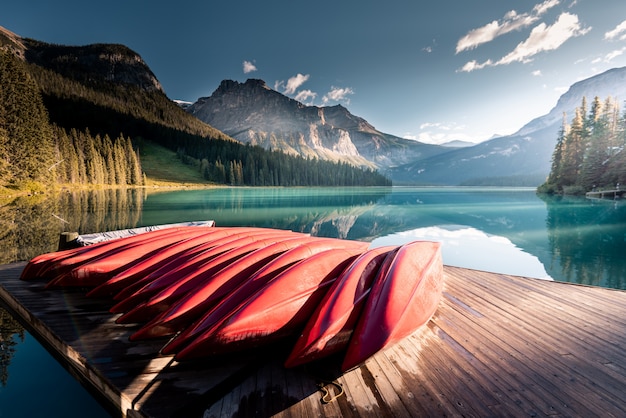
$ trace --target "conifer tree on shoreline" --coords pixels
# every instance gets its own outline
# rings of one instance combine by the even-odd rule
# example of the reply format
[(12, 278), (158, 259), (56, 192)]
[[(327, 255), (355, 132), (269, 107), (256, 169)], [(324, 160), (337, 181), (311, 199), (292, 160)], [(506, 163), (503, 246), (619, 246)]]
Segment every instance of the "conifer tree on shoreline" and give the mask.
[(553, 154), (551, 171), (545, 183), (538, 188), (538, 193), (559, 194), (580, 194), (600, 188), (610, 189), (626, 183), (626, 112), (621, 115), (619, 104), (609, 96), (603, 103), (599, 97), (594, 97), (589, 114), (587, 110), (587, 101), (584, 97), (580, 107), (576, 108), (571, 124), (567, 124), (567, 119), (565, 114)]
[(0, 51), (0, 186), (12, 188), (30, 188), (39, 183), (43, 188), (56, 183), (84, 184), (139, 185), (144, 184), (139, 157), (133, 148), (130, 138), (119, 137), (113, 142), (108, 137), (92, 136), (88, 131), (80, 132), (74, 129), (68, 131), (50, 123), (37, 82), (29, 73), (25, 65), (12, 54)]

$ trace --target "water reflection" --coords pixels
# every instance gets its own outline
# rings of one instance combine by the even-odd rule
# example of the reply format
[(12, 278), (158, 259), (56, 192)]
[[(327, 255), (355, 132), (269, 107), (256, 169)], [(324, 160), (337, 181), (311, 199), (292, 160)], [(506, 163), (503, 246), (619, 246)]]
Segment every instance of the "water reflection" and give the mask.
[[(399, 233), (420, 234), (442, 240), (450, 240), (450, 234), (456, 234), (457, 252), (455, 259), (443, 262), (474, 268), (473, 260), (479, 260), (481, 270), (496, 271), (500, 260), (519, 260), (511, 273), (622, 289), (626, 288), (626, 258), (622, 256), (626, 243), (626, 205), (591, 201), (578, 198), (538, 198), (533, 189), (413, 188), (339, 188), (225, 188), (205, 190), (188, 190), (146, 194), (145, 190), (105, 190), (65, 193), (52, 197), (40, 196), (16, 199), (0, 206), (0, 262), (5, 263), (29, 259), (38, 254), (57, 249), (59, 232), (76, 231), (84, 233), (156, 224), (213, 219), (220, 226), (254, 226), (287, 229), (323, 236), (370, 241), (389, 236), (397, 238)], [(482, 241), (493, 245), (490, 249), (480, 251), (473, 241), (478, 235), (482, 234)], [(491, 256), (496, 249), (509, 251), (496, 257)], [(527, 267), (537, 264), (537, 259), (544, 269)], [(533, 259), (520, 258), (521, 253)]]
[(215, 220), (218, 226), (249, 226), (285, 229), (302, 232), (308, 232), (318, 236), (329, 236), (347, 239), (363, 239), (370, 235), (372, 230), (371, 224), (363, 226), (364, 219), (376, 208), (380, 201), (391, 193), (391, 188), (367, 188), (359, 189), (337, 188), (298, 188), (292, 189), (270, 188), (219, 188), (221, 189), (181, 191), (166, 193), (150, 194), (143, 208), (142, 222), (147, 225), (195, 220)]
[(558, 279), (566, 281), (612, 288), (626, 289), (626, 202), (596, 201), (570, 197), (543, 197), (547, 207), (546, 224), (549, 240), (550, 258), (542, 260), (548, 266), (558, 266), (560, 275)]
[(137, 225), (140, 219), (145, 193), (142, 189), (116, 189), (114, 190), (96, 190), (77, 192), (63, 192), (52, 195), (40, 195), (19, 197), (0, 204), (0, 263), (4, 264), (19, 261), (27, 260), (39, 254), (56, 250), (58, 246), (59, 236), (62, 231), (76, 231), (80, 233), (87, 233), (127, 228)]
[(11, 365), (11, 361), (16, 351), (16, 347), (19, 343), (24, 341), (25, 331), (23, 327), (4, 309), (0, 307), (0, 387), (6, 386), (9, 378), (9, 366)]
[(442, 258), (445, 264), (454, 266), (534, 278), (551, 279), (539, 259), (517, 247), (508, 238), (496, 235), (491, 235), (471, 227), (455, 225), (442, 225), (411, 230), (385, 236), (374, 240), (370, 246), (375, 247), (402, 244), (417, 240), (437, 241), (441, 243)]

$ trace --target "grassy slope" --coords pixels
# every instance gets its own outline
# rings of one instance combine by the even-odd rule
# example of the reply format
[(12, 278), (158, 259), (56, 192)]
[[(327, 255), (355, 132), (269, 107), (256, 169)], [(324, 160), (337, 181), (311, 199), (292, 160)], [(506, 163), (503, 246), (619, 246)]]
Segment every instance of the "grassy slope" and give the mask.
[(178, 185), (209, 186), (209, 184), (195, 167), (183, 164), (177, 156), (176, 153), (150, 141), (144, 140), (139, 145), (140, 156), (142, 168), (146, 176), (146, 186), (161, 185)]

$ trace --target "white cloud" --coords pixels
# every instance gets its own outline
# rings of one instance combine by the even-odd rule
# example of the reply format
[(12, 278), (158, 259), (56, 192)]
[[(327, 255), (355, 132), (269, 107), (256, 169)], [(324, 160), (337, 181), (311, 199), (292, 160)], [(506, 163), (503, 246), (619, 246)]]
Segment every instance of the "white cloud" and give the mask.
[(514, 10), (507, 12), (501, 21), (495, 20), (481, 27), (471, 30), (457, 42), (456, 51), (457, 54), (466, 50), (473, 49), (482, 44), (490, 42), (500, 36), (515, 30), (518, 30), (531, 25), (537, 21), (541, 15), (545, 13), (551, 8), (559, 4), (560, 0), (547, 0), (542, 3), (535, 5), (531, 13), (527, 13), (519, 14)]
[(344, 101), (348, 101), (350, 100), (346, 97), (350, 94), (354, 94), (354, 91), (350, 87), (342, 88), (332, 86), (330, 91), (323, 96), (322, 100), (325, 104), (330, 101), (337, 101), (335, 102)]
[(293, 98), (296, 100), (302, 102), (304, 102), (308, 100), (313, 100), (317, 97), (317, 93), (314, 92), (310, 90), (302, 90)]
[(479, 70), (484, 68), (488, 66), (491, 66), (496, 65), (492, 62), (493, 61), (489, 59), (483, 63), (479, 63), (475, 60), (473, 60), (468, 62), (459, 70), (457, 71), (464, 72), (471, 72), (475, 70)]
[(535, 5), (533, 9), (533, 13), (534, 13), (538, 16), (542, 15), (547, 12), (550, 8), (557, 6), (560, 2), (560, 0), (547, 0), (542, 3)]
[(604, 38), (606, 40), (626, 40), (626, 20), (624, 20), (612, 30), (605, 33)]
[(417, 140), (423, 143), (436, 144), (441, 144), (455, 140), (459, 140), (471, 142), (475, 142), (486, 139), (482, 137), (480, 138), (470, 136), (466, 132), (467, 126), (462, 124), (455, 123), (429, 122), (424, 122), (419, 127), (420, 132), (416, 135), (411, 133), (406, 133), (403, 137), (407, 139), (412, 139)]
[(556, 50), (564, 43), (571, 38), (583, 35), (589, 32), (591, 28), (583, 28), (580, 23), (577, 15), (566, 13), (562, 13), (554, 24), (549, 26), (542, 22), (533, 28), (528, 38), (517, 45), (515, 49), (495, 63), (489, 60), (483, 63), (479, 63), (474, 60), (467, 63), (459, 70), (463, 72), (468, 72), (484, 68), (488, 66), (508, 65), (514, 62), (519, 62), (526, 63), (532, 61), (532, 57), (541, 52)]
[(577, 16), (569, 13), (562, 13), (553, 25), (548, 26), (544, 23), (540, 24), (533, 29), (527, 39), (519, 44), (515, 49), (500, 60), (496, 65), (505, 65), (514, 62), (528, 62), (535, 55), (543, 51), (549, 51), (557, 49), (570, 38), (586, 34), (592, 28), (582, 28)]
[(431, 45), (428, 45), (422, 48), (422, 51), (428, 53), (432, 53), (437, 45), (437, 43), (436, 39), (433, 39)]
[(533, 70), (531, 74), (534, 76), (539, 77), (543, 75), (541, 71), (542, 70), (535, 70), (534, 72)]
[(619, 56), (623, 55), (626, 50), (626, 46), (622, 48), (617, 50), (612, 51), (605, 56), (604, 61), (608, 63), (609, 62), (611, 61)]
[(252, 62), (245, 60), (243, 62), (243, 70), (244, 74), (247, 74), (251, 72), (257, 71), (257, 68)]
[(285, 85), (284, 92), (287, 95), (295, 93), (297, 89), (309, 79), (310, 75), (305, 75), (298, 73), (297, 75), (292, 77), (288, 79)]

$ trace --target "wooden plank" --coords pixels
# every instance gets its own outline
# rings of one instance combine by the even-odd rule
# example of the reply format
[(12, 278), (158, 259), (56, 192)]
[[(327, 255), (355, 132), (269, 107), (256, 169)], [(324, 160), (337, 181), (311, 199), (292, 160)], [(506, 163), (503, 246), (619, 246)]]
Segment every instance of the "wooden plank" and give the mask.
[[(0, 297), (39, 340), (64, 361), (81, 379), (94, 387), (123, 414), (134, 417), (197, 416), (259, 416), (296, 417), (357, 416), (506, 416), (531, 415), (622, 416), (626, 414), (626, 354), (623, 350), (626, 340), (626, 292), (522, 278), (445, 266), (444, 296), (438, 310), (428, 325), (395, 346), (376, 355), (359, 368), (342, 375), (336, 371), (337, 363), (288, 369), (282, 367), (289, 343), (278, 349), (220, 357), (197, 362), (179, 363), (158, 353), (165, 340), (130, 342), (127, 338), (138, 326), (114, 324), (116, 316), (107, 312), (112, 302), (105, 298), (85, 298), (83, 289), (44, 291), (42, 282), (24, 282), (17, 279), (25, 263), (0, 266)], [(315, 383), (324, 375), (343, 386), (346, 394), (327, 404), (321, 402), (322, 395)]]
[[(552, 322), (545, 322), (537, 323), (521, 329), (525, 334), (526, 339), (535, 340), (542, 343), (543, 350), (552, 351), (555, 347), (565, 354), (570, 350), (583, 353), (581, 361), (592, 367), (596, 367), (598, 362), (602, 363), (606, 362), (606, 356), (626, 362), (626, 354), (619, 348), (626, 340), (623, 332), (618, 332), (619, 323), (617, 318), (594, 317), (597, 322), (587, 319), (591, 313), (581, 314), (569, 307), (563, 307), (553, 302), (547, 303), (547, 299), (542, 301), (534, 300), (532, 304), (534, 316), (541, 311), (543, 315), (552, 318)], [(508, 305), (503, 299), (500, 306), (501, 312), (496, 310), (489, 312), (489, 317), (510, 318), (512, 322), (525, 313), (523, 309)], [(559, 319), (558, 326), (551, 323)], [(533, 321), (531, 316), (528, 321)], [(613, 330), (607, 332), (607, 328)]]
[[(543, 334), (532, 334), (525, 325), (517, 327), (513, 333), (509, 327), (503, 327), (496, 333), (487, 334), (482, 331), (482, 338), (488, 339), (492, 336), (491, 341), (513, 356), (514, 361), (522, 357), (524, 362), (534, 364), (534, 369), (550, 371), (556, 379), (556, 384), (541, 378), (540, 373), (533, 379), (550, 387), (544, 387), (546, 394), (560, 392), (560, 385), (568, 385), (574, 396), (560, 402), (564, 405), (573, 404), (579, 399), (588, 399), (594, 395), (600, 397), (608, 395), (620, 398), (613, 385), (621, 386), (619, 380), (615, 380), (608, 373), (603, 373), (601, 382), (588, 382), (575, 369), (585, 362), (585, 358), (588, 353), (584, 346), (573, 346), (572, 340), (546, 342), (553, 338), (553, 333), (558, 331), (547, 326), (551, 321), (543, 321), (535, 325), (543, 327)], [(576, 363), (568, 362), (555, 348), (562, 350), (564, 345), (568, 351), (583, 353), (578, 355)], [(495, 314), (489, 311), (488, 305), (484, 303), (485, 317), (490, 318), (506, 317), (507, 313), (500, 312)], [(492, 321), (485, 329), (496, 330), (499, 324)], [(594, 373), (600, 364), (591, 364), (587, 373)], [(549, 318), (553, 321), (555, 316), (547, 315), (543, 316), (538, 315), (544, 319)], [(610, 409), (611, 402), (609, 398), (609, 402), (602, 402)], [(560, 326), (566, 326), (566, 322), (560, 322)], [(465, 326), (460, 332), (467, 333)], [(579, 389), (580, 393), (575, 393), (573, 389)], [(537, 313), (537, 309), (533, 309), (533, 314)], [(508, 346), (502, 345), (505, 340)], [(477, 329), (478, 333), (484, 328)], [(554, 406), (559, 403), (553, 402)], [(588, 393), (583, 397), (579, 396)], [(571, 334), (576, 330), (571, 330)], [(537, 328), (529, 328), (533, 330)], [(579, 407), (583, 407), (581, 403)]]

